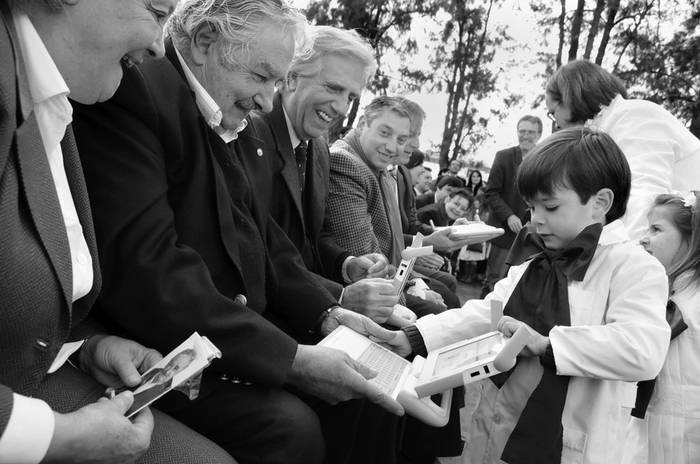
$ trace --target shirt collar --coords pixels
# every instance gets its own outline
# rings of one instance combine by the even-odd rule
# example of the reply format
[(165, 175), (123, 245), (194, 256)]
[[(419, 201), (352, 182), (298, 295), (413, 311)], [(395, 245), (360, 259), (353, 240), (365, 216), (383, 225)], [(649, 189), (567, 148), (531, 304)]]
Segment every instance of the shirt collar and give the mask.
[(182, 68), (189, 86), (194, 93), (197, 107), (207, 123), (221, 138), (226, 144), (237, 139), (239, 133), (249, 124), (245, 118), (236, 129), (226, 129), (221, 126), (223, 115), (219, 106), (203, 86), (199, 82), (192, 72), (177, 48), (174, 46), (177, 57)]
[(282, 104), (283, 111), (285, 118), (287, 127), (293, 150), (303, 141), (298, 137), (295, 130), (286, 110)]
[(70, 91), (39, 35), (27, 15), (21, 13), (14, 16), (14, 22), (23, 56), (24, 65), (27, 72), (27, 79), (32, 99), (35, 105), (56, 97), (65, 97), (65, 105), (61, 105), (61, 113), (70, 120), (72, 109), (67, 99)]

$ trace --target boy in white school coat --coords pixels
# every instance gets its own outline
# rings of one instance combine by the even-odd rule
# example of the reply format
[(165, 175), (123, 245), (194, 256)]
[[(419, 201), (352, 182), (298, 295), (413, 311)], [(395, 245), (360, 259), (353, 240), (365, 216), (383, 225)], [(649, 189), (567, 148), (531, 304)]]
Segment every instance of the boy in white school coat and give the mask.
[(506, 302), (499, 330), (510, 336), (524, 323), (531, 327), (533, 335), (512, 371), (467, 386), (466, 403), (468, 422), (464, 463), (618, 463), (628, 414), (622, 407), (629, 399), (629, 383), (655, 377), (661, 368), (669, 343), (669, 328), (664, 316), (668, 289), (663, 267), (637, 244), (630, 241), (619, 218), (624, 215), (632, 178), (626, 159), (610, 136), (583, 128), (560, 130), (537, 146), (520, 167), (517, 178), (518, 189), (529, 205), (532, 222), (519, 233), (508, 258), (513, 267), (484, 300), (471, 300), (461, 308), (423, 317), (396, 337), (402, 354), (412, 351), (418, 354), (490, 331), (490, 299)]

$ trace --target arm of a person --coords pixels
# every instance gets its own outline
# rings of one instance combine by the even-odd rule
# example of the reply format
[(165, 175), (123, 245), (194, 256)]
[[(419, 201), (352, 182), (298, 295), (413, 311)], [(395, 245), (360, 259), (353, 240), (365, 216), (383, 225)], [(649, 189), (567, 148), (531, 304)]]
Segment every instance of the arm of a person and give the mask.
[(485, 200), (490, 208), (490, 213), (495, 220), (499, 223), (505, 223), (510, 216), (514, 214), (513, 210), (511, 209), (502, 197), (504, 188), (506, 182), (514, 182), (515, 179), (505, 179), (505, 166), (504, 153), (502, 152), (497, 154), (491, 171), (489, 175), (489, 181), (484, 193)]
[(662, 367), (669, 344), (670, 329), (665, 319), (665, 310), (668, 293), (667, 280), (663, 267), (658, 263), (645, 260), (642, 264), (628, 258), (617, 270), (613, 271), (604, 325), (556, 326), (548, 333), (558, 374), (628, 381), (639, 381), (654, 378)]
[(307, 269), (299, 253), (284, 232), (272, 218), (268, 216), (267, 231), (267, 239), (268, 253), (271, 263), (270, 271), (272, 278), (273, 291), (268, 293), (273, 301), (268, 302), (269, 306), (276, 308), (278, 314), (291, 327), (299, 333), (307, 333), (313, 331), (324, 311), (333, 306), (338, 305), (337, 299), (321, 284), (322, 277), (316, 275)]
[(484, 300), (469, 300), (460, 308), (451, 309), (439, 314), (429, 314), (417, 320), (416, 324), (428, 352), (459, 341), (475, 337), (496, 329), (491, 324), (491, 301), (496, 300), (505, 305), (517, 282), (524, 271), (526, 265), (511, 267), (507, 277), (496, 283), (493, 291)]
[[(249, 380), (272, 385), (283, 385), (296, 351), (296, 342), (255, 311), (233, 301), (218, 291), (209, 268), (197, 251), (178, 240), (174, 214), (170, 202), (164, 150), (158, 135), (160, 120), (146, 85), (133, 81), (137, 68), (130, 73), (134, 89), (120, 93), (110, 102), (90, 107), (78, 107), (75, 115), (79, 147), (90, 190), (104, 279), (100, 305), (112, 321), (128, 331), (133, 338), (166, 353), (196, 330), (211, 339), (224, 353), (223, 359), (217, 362), (217, 368)], [(207, 203), (200, 208), (216, 208)]]
[(327, 228), (333, 235), (337, 244), (345, 249), (351, 254), (357, 256), (370, 253), (381, 252), (378, 240), (373, 228), (371, 216), (368, 207), (367, 186), (360, 173), (345, 164), (335, 163), (333, 159), (335, 155), (331, 151), (331, 169), (329, 181), (329, 192), (326, 217)]
[(318, 244), (319, 255), (323, 268), (323, 275), (332, 280), (339, 283), (344, 283), (342, 271), (343, 263), (350, 254), (343, 248), (338, 245), (335, 240), (332, 233), (328, 230), (325, 222), (319, 237)]

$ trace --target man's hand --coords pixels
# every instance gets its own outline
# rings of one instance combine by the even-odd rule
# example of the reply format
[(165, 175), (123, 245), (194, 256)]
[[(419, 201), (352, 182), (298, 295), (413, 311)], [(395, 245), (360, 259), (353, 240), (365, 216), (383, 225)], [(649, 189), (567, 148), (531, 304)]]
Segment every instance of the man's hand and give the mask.
[(45, 458), (42, 462), (53, 463), (71, 462), (76, 463), (133, 463), (148, 449), (153, 428), (153, 417), (149, 409), (145, 408), (133, 417), (133, 423), (123, 415), (133, 403), (133, 393), (127, 391), (110, 400), (103, 398), (76, 411), (68, 414), (55, 413), (55, 426), (53, 436)]
[(423, 299), (427, 301), (429, 301), (442, 306), (446, 308), (447, 306), (444, 301), (443, 297), (439, 293), (429, 289), (428, 288), (425, 292), (425, 296)]
[(412, 353), (412, 349), (407, 336), (403, 331), (399, 330), (394, 332), (395, 335), (394, 338), (386, 342), (381, 343), (382, 345), (391, 350), (400, 356), (405, 357)]
[(299, 345), (293, 362), (289, 380), (291, 384), (332, 404), (352, 399), (364, 397), (397, 415), (403, 415), (404, 411), (400, 404), (366, 380), (376, 376), (376, 372), (350, 358), (346, 353), (335, 349), (321, 346)]
[(139, 384), (141, 380), (140, 373), (144, 372), (162, 359), (162, 355), (153, 349), (148, 349), (133, 341), (114, 336), (97, 335), (88, 339), (81, 349), (80, 356), (81, 368), (92, 375), (95, 379), (104, 385), (111, 387), (119, 387), (124, 386), (133, 387)]
[(432, 253), (429, 255), (420, 256), (416, 258), (415, 264), (420, 266), (435, 270), (439, 270), (443, 266), (445, 261), (443, 257), (435, 253)]
[(386, 322), (393, 312), (394, 306), (398, 302), (399, 298), (393, 285), (392, 286), (391, 280), (376, 278), (370, 279), (363, 279), (350, 285), (345, 288), (341, 302), (342, 306), (364, 315), (376, 322), (380, 324)]
[(530, 333), (530, 341), (523, 349), (520, 353), (520, 355), (528, 357), (535, 356), (539, 356), (544, 354), (549, 344), (549, 338), (540, 334), (529, 326), (528, 325), (509, 316), (503, 316), (497, 324), (497, 330), (504, 334), (507, 337), (512, 337), (521, 326), (525, 326)]
[(351, 282), (355, 282), (365, 278), (383, 278), (388, 277), (390, 270), (387, 258), (379, 253), (372, 253), (349, 259), (346, 270)]
[(477, 243), (477, 241), (469, 238), (459, 239), (454, 239), (450, 237), (451, 230), (448, 227), (434, 232), (423, 239), (423, 246), (428, 246), (432, 245), (435, 251), (446, 252), (450, 252), (461, 248), (471, 243)]
[(509, 228), (512, 232), (516, 234), (521, 230), (523, 226), (521, 220), (515, 215), (510, 215), (507, 219), (507, 224)]

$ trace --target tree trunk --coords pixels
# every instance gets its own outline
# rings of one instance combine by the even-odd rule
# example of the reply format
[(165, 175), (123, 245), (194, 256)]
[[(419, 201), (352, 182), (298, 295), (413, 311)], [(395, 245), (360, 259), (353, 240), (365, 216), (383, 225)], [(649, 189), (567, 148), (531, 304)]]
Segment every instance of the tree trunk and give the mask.
[(572, 61), (576, 59), (578, 51), (580, 34), (583, 20), (583, 16), (585, 4), (585, 0), (578, 0), (577, 7), (572, 20), (571, 33), (571, 38), (569, 51), (568, 56), (568, 61)]
[(561, 6), (561, 12), (558, 23), (559, 29), (559, 41), (557, 54), (556, 59), (556, 67), (559, 68), (562, 64), (562, 57), (564, 44), (565, 34), (566, 8), (566, 0), (560, 0)]
[(611, 0), (608, 6), (608, 12), (601, 41), (597, 53), (595, 61), (596, 64), (601, 65), (610, 36), (611, 31), (615, 24), (615, 18), (619, 9), (620, 0)]
[(589, 60), (593, 47), (594, 42), (599, 28), (602, 14), (605, 4), (605, 0), (597, 0), (597, 2), (587, 40), (585, 51), (583, 57), (584, 59)]

